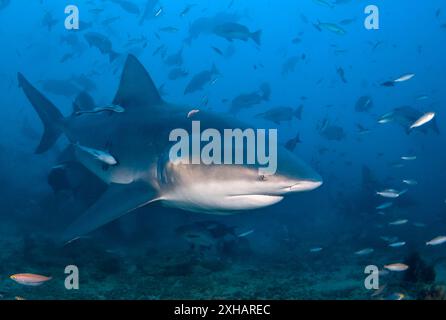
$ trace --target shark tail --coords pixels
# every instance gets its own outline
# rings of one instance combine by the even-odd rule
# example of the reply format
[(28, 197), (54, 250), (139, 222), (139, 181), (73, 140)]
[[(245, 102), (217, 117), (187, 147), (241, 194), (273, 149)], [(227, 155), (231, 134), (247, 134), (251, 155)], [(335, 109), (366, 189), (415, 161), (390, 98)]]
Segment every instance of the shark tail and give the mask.
[(56, 107), (46, 97), (30, 84), (22, 74), (18, 72), (18, 79), (19, 87), (21, 87), (30, 102), (39, 116), (44, 126), (44, 131), (39, 144), (35, 151), (38, 154), (43, 153), (50, 149), (56, 142), (63, 132), (64, 117)]
[(261, 40), (262, 30), (258, 30), (258, 31), (252, 33), (251, 36), (252, 40), (258, 45), (260, 46), (261, 44)]

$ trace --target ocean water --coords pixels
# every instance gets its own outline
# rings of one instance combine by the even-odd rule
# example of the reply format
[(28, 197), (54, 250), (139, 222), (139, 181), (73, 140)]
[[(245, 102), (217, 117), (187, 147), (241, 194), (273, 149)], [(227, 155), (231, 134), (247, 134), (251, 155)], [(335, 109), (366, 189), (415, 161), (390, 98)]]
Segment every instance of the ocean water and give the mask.
[[(446, 71), (446, 8), (443, 1), (264, 0), (252, 1), (228, 0), (106, 0), (102, 1), (0, 0), (0, 93), (0, 299), (444, 299), (446, 295), (446, 258), (442, 236), (446, 236), (445, 143), (444, 86)], [(255, 179), (242, 170), (229, 169), (222, 175), (206, 171), (177, 179), (158, 145), (168, 143), (167, 128), (194, 120), (206, 119), (208, 114), (216, 115), (210, 127), (228, 128), (239, 127), (277, 129), (279, 145), (309, 165), (305, 169), (291, 166), (290, 175), (283, 173), (289, 163), (295, 163), (278, 152), (278, 174)], [(177, 189), (163, 189), (167, 179), (171, 188), (181, 186), (183, 201), (169, 201)], [(272, 185), (268, 191), (252, 191), (253, 185)], [(436, 116), (424, 124), (419, 123), (431, 113)], [(179, 114), (173, 105), (187, 106)], [(306, 186), (309, 180), (323, 185)], [(306, 192), (291, 192), (296, 186)], [(76, 6), (66, 14), (67, 5)], [(78, 30), (72, 23), (80, 21)]]

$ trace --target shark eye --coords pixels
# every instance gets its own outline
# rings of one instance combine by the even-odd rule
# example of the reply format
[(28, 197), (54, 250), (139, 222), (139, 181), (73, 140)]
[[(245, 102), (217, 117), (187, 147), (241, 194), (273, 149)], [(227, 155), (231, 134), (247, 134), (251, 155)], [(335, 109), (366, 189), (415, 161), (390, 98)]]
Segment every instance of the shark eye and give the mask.
[(264, 175), (260, 175), (258, 179), (260, 180), (258, 181), (266, 181), (266, 177)]

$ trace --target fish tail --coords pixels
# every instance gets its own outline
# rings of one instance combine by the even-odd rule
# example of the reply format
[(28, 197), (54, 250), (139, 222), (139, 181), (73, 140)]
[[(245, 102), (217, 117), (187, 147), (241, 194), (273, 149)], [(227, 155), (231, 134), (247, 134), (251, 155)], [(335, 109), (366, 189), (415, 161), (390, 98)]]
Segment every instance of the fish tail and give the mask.
[(19, 87), (21, 87), (40, 118), (44, 126), (44, 131), (39, 144), (35, 151), (38, 154), (43, 153), (50, 149), (56, 142), (63, 132), (65, 119), (59, 110), (46, 97), (30, 84), (26, 78), (20, 73), (18, 73), (18, 79)]
[(261, 40), (262, 30), (258, 30), (258, 31), (252, 33), (251, 36), (252, 40), (258, 45), (260, 46), (261, 44)]

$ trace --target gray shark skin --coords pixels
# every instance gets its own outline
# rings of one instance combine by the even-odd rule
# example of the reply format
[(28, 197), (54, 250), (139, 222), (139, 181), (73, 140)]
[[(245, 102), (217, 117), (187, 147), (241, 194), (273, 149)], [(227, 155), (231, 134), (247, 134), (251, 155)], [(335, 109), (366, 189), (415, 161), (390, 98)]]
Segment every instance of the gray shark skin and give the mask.
[[(161, 201), (164, 205), (191, 211), (212, 214), (232, 214), (241, 211), (265, 207), (279, 202), (286, 194), (314, 189), (323, 184), (320, 176), (295, 156), (284, 148), (278, 147), (276, 174), (266, 177), (259, 177), (257, 165), (215, 165), (171, 163), (168, 154), (173, 142), (169, 142), (169, 133), (176, 128), (183, 128), (190, 133), (192, 120), (187, 117), (190, 107), (176, 105), (163, 101), (149, 75), (140, 62), (130, 54), (126, 61), (118, 90), (112, 104), (124, 107), (126, 112), (109, 114), (99, 113), (85, 114), (80, 117), (72, 116), (64, 118), (55, 106), (28, 82), (22, 74), (18, 73), (19, 84), (44, 124), (44, 133), (35, 153), (42, 153), (51, 148), (61, 135), (65, 134), (72, 145), (76, 144), (99, 150), (105, 150), (117, 160), (118, 164), (113, 166), (107, 166), (85, 152), (76, 152), (76, 157), (79, 162), (108, 185), (103, 195), (62, 234), (60, 241), (70, 241), (92, 231), (114, 220), (127, 213), (156, 201)], [(250, 128), (235, 119), (205, 111), (199, 111), (192, 119), (201, 121), (201, 129), (214, 128), (222, 132), (223, 129)]]

